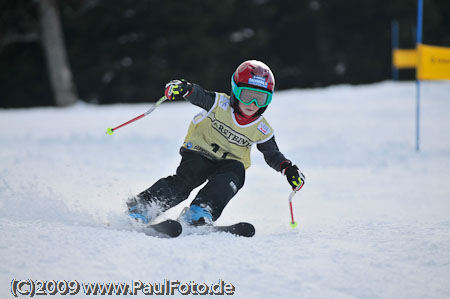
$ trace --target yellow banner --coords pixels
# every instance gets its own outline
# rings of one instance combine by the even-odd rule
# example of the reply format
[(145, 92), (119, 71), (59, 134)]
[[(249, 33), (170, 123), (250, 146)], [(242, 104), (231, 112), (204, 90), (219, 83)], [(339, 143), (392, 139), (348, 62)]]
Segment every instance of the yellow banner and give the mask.
[(394, 49), (393, 52), (393, 64), (397, 69), (408, 68), (415, 68), (417, 65), (417, 50), (415, 49)]
[(422, 44), (418, 44), (418, 57), (417, 78), (421, 80), (441, 80), (450, 79), (450, 47), (444, 47), (430, 46)]

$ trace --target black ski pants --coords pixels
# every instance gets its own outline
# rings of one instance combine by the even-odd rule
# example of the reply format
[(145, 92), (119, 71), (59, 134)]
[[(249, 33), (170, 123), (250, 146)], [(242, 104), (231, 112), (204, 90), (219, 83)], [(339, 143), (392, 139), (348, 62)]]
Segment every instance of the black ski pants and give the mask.
[(138, 195), (138, 202), (149, 204), (156, 204), (164, 211), (169, 209), (177, 205), (188, 198), (192, 190), (203, 184), (205, 181), (209, 181), (197, 194), (191, 205), (196, 205), (209, 207), (214, 221), (219, 218), (223, 210), (233, 196), (241, 189), (244, 184), (245, 178), (245, 169), (242, 162), (235, 160), (212, 160), (198, 153), (189, 151), (181, 151), (182, 159), (180, 164), (176, 171), (176, 174), (159, 180), (149, 188)]

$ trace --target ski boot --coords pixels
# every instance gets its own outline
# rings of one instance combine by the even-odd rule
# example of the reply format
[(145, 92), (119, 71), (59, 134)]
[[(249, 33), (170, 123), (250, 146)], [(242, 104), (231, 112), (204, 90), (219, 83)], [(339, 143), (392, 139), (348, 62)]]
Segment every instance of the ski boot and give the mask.
[(192, 205), (189, 207), (185, 207), (182, 212), (179, 218), (181, 220), (185, 222), (190, 225), (194, 226), (211, 225), (213, 224), (212, 216), (208, 208), (207, 207), (203, 207), (196, 205)]
[(143, 203), (141, 203), (138, 199), (134, 198), (130, 198), (127, 202), (128, 211), (128, 215), (133, 219), (137, 221), (142, 223), (147, 224), (149, 223), (151, 219), (149, 219), (147, 205)]

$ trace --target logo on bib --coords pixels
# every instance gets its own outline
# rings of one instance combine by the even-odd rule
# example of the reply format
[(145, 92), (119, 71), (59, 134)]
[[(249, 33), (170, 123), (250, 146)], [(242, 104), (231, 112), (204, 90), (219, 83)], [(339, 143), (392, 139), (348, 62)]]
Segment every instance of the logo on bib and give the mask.
[(214, 129), (224, 137), (231, 143), (242, 147), (250, 148), (251, 146), (254, 142), (251, 140), (246, 136), (236, 131), (232, 128), (226, 124), (220, 121), (215, 117), (215, 113), (212, 113), (208, 115), (208, 117), (211, 121), (211, 125), (213, 129)]
[(228, 99), (225, 97), (221, 97), (219, 101), (219, 107), (226, 111), (228, 109), (229, 105), (229, 99)]
[(265, 135), (269, 134), (271, 131), (270, 127), (265, 124), (266, 123), (261, 122), (258, 126), (258, 130)]

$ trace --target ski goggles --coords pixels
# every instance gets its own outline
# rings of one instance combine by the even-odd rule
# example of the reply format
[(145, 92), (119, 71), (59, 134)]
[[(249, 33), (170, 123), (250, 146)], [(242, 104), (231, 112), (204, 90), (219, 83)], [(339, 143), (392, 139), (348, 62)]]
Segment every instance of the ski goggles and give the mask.
[(242, 103), (246, 105), (249, 105), (254, 102), (256, 106), (260, 108), (266, 107), (271, 102), (272, 98), (272, 94), (271, 92), (258, 89), (249, 87), (240, 87), (235, 83), (234, 78), (234, 73), (231, 78), (232, 91), (237, 99)]

